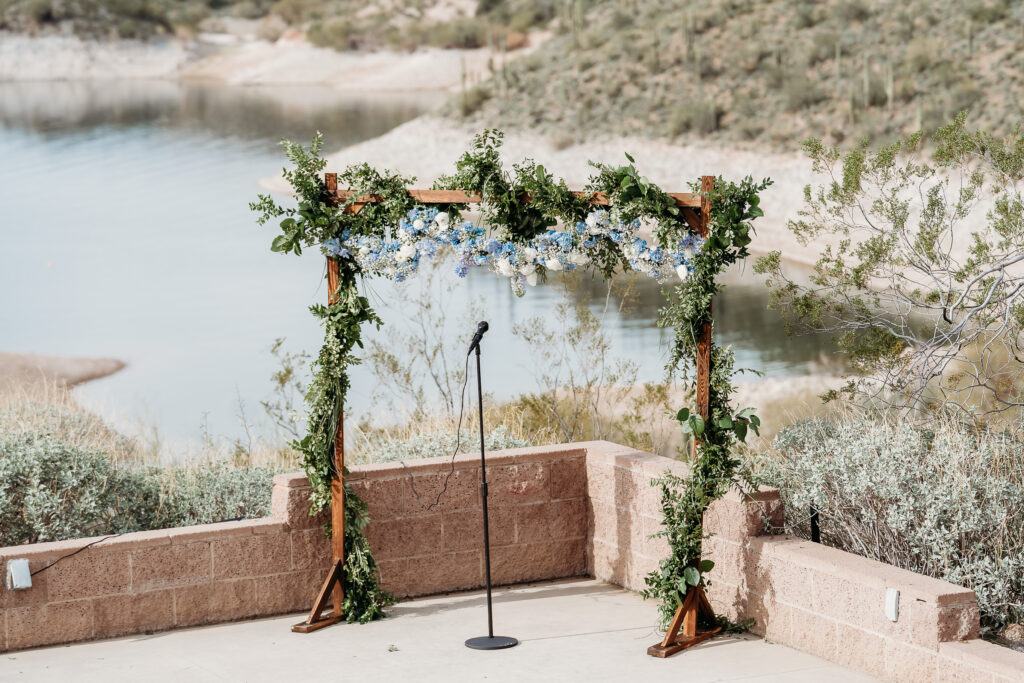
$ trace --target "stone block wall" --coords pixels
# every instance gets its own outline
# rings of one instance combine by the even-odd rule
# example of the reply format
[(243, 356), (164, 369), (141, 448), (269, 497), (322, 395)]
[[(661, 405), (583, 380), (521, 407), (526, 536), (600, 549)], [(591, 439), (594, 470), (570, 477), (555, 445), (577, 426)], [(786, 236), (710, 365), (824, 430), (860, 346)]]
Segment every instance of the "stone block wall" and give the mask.
[[(10, 558), (28, 557), (33, 572), (64, 558), (33, 578), (33, 588), (23, 591), (0, 590), (0, 651), (308, 610), (330, 563), (330, 545), (322, 530), (323, 519), (309, 517), (309, 484), (303, 475), (275, 476), (271, 518), (129, 534), (86, 547), (93, 539), (0, 548), (0, 570)], [(978, 606), (973, 591), (792, 537), (766, 535), (765, 527), (781, 525), (781, 503), (776, 490), (764, 489), (749, 497), (734, 491), (714, 503), (705, 516), (705, 555), (716, 562), (708, 595), (716, 610), (735, 620), (754, 618), (754, 633), (890, 681), (1024, 681), (1024, 655), (978, 640)], [(651, 536), (661, 529), (660, 491), (650, 483), (667, 470), (684, 476), (684, 464), (605, 441), (493, 452), (487, 455), (493, 580), (496, 585), (588, 575), (638, 591), (668, 551), (667, 543)], [(406, 471), (398, 462), (351, 468), (350, 485), (368, 504), (371, 521), (366, 533), (381, 569), (383, 585), (401, 598), (482, 587), (484, 582), (479, 459), (468, 456), (412, 461)], [(900, 590), (899, 618), (894, 622), (885, 618), (884, 599), (888, 587)], [(427, 511), (415, 500), (413, 485), (424, 503), (434, 502), (448, 479), (441, 502)]]

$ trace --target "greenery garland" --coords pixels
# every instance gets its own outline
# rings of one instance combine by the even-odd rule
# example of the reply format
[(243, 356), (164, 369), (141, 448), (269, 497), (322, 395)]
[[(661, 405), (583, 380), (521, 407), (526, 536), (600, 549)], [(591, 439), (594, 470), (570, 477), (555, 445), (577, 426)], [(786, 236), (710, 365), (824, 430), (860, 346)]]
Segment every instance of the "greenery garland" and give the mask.
[[(685, 433), (692, 435), (700, 444), (699, 457), (692, 460), (689, 475), (681, 477), (667, 473), (654, 483), (662, 489), (663, 530), (658, 534), (668, 540), (672, 552), (645, 579), (647, 587), (642, 593), (643, 597), (659, 599), (660, 624), (665, 627), (690, 588), (706, 582), (706, 575), (714, 566), (713, 561), (702, 559), (703, 516), (710, 504), (739, 482), (737, 476), (740, 461), (735, 456), (737, 442), (744, 441), (749, 430), (758, 432), (760, 421), (751, 408), (735, 411), (731, 402), (735, 364), (733, 349), (712, 344), (710, 356), (710, 384), (708, 419), (704, 420), (695, 409), (683, 408), (675, 415)], [(698, 343), (704, 324), (714, 325), (710, 314), (712, 298), (723, 290), (717, 279), (728, 267), (747, 256), (753, 230), (751, 220), (761, 216), (759, 193), (772, 183), (767, 179), (757, 182), (748, 177), (738, 184), (718, 179), (710, 195), (711, 209), (708, 242), (696, 258), (692, 275), (687, 282), (676, 287), (660, 312), (659, 325), (673, 329), (674, 337), (665, 371), (670, 377), (679, 374), (684, 381), (694, 385)]]
[[(457, 189), (482, 195), (481, 213), (491, 235), (488, 249), (498, 240), (509, 250), (528, 248), (555, 224), (576, 225), (576, 232), (546, 233), (568, 249), (587, 245), (587, 260), (606, 277), (638, 265), (629, 255), (662, 263), (662, 249), (675, 251), (685, 278), (668, 296), (658, 324), (673, 329), (675, 336), (665, 371), (692, 383), (700, 329), (709, 320), (710, 299), (722, 289), (715, 279), (730, 265), (746, 256), (752, 233), (751, 220), (761, 215), (758, 195), (771, 181), (731, 183), (719, 179), (712, 194), (710, 230), (706, 243), (695, 239), (673, 198), (637, 172), (631, 156), (623, 167), (592, 163), (596, 171), (586, 189), (607, 194), (615, 225), (651, 223), (660, 246), (651, 251), (644, 244), (629, 251), (609, 228), (587, 231), (593, 217), (589, 197), (577, 195), (540, 165), (526, 159), (507, 173), (500, 162), (501, 132), (485, 130), (456, 164), (455, 172), (438, 180), (434, 189)], [(298, 198), (297, 207), (281, 206), (266, 194), (251, 204), (260, 225), (277, 219), (282, 232), (273, 239), (272, 251), (300, 254), (303, 247), (317, 246), (341, 262), (338, 295), (332, 303), (311, 307), (325, 328), (325, 343), (314, 366), (315, 375), (306, 397), (309, 414), (307, 435), (293, 446), (301, 452), (312, 490), (312, 514), (330, 503), (333, 443), (349, 386), (347, 367), (359, 362), (353, 351), (360, 347), (363, 323), (382, 324), (366, 298), (359, 295), (358, 278), (368, 275), (367, 261), (357, 259), (349, 248), (375, 239), (378, 247), (397, 225), (412, 231), (410, 216), (438, 220), (438, 212), (429, 214), (406, 191), (414, 179), (362, 165), (351, 166), (338, 176), (339, 186), (354, 190), (346, 205), (336, 206), (329, 200), (323, 178), (322, 139), (318, 134), (309, 149), (284, 141), (285, 153), (294, 167), (283, 172)], [(676, 416), (684, 430), (701, 440), (701, 453), (687, 478), (666, 475), (656, 483), (662, 487), (665, 531), (672, 552), (648, 578), (644, 596), (660, 599), (662, 620), (667, 622), (690, 586), (701, 584), (712, 563), (698, 564), (703, 536), (702, 517), (709, 504), (735, 483), (738, 462), (733, 454), (735, 443), (760, 424), (750, 409), (733, 413), (730, 403), (734, 363), (731, 350), (713, 346), (709, 420), (684, 407)], [(346, 614), (349, 620), (379, 619), (391, 596), (379, 588), (378, 571), (363, 532), (367, 520), (365, 504), (346, 488)], [(444, 233), (477, 250), (476, 259), (488, 260), (481, 244), (483, 231), (469, 224)], [(444, 226), (460, 219), (465, 205), (443, 205)], [(378, 198), (355, 212), (346, 210), (359, 196)], [(667, 266), (651, 270), (659, 275), (671, 271)]]

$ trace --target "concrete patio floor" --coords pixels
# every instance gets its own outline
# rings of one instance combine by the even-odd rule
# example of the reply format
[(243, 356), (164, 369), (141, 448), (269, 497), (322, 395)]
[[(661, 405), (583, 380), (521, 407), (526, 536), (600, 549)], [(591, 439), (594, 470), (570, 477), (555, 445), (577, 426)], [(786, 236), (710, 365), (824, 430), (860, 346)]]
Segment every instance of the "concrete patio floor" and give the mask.
[(306, 635), (291, 633), (289, 627), (302, 617), (289, 616), (4, 654), (0, 655), (0, 681), (77, 681), (284, 681), (293, 680), (372, 681), (410, 680), (421, 681), (726, 681), (847, 682), (875, 680), (810, 655), (747, 635), (718, 638), (665, 660), (648, 657), (644, 650), (659, 639), (654, 630), (655, 606), (631, 592), (594, 580), (580, 579), (500, 589), (495, 592), (495, 634), (519, 637), (521, 644), (509, 650), (485, 652), (471, 650), (462, 645), (466, 638), (486, 634), (485, 594), (481, 591), (406, 601), (392, 607), (390, 619), (366, 625), (338, 625)]

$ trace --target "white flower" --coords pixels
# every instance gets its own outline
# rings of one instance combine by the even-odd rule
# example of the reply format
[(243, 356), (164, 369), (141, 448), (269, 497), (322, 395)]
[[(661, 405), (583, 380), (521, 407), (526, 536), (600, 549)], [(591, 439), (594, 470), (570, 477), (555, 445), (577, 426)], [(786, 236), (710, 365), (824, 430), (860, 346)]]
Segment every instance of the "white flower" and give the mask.
[(590, 262), (590, 258), (587, 254), (580, 252), (573, 252), (569, 258), (571, 262), (577, 265), (585, 265)]
[(562, 265), (557, 258), (548, 258), (545, 262), (546, 269), (553, 271), (558, 271), (562, 270)]
[(413, 223), (413, 228), (418, 231), (422, 231), (425, 226), (425, 222), (421, 219), (416, 219)]
[(592, 212), (587, 216), (585, 220), (586, 224), (589, 228), (596, 228), (599, 224), (599, 217), (596, 212)]
[(535, 270), (526, 275), (527, 283), (531, 286), (536, 286), (538, 279), (538, 275)]
[(516, 271), (508, 260), (504, 258), (495, 261), (495, 266), (500, 274), (506, 277), (512, 277)]
[(526, 260), (531, 263), (539, 256), (539, 252), (535, 248), (531, 247), (526, 247), (523, 251), (523, 255)]
[(686, 281), (689, 276), (689, 272), (688, 268), (685, 264), (681, 264), (675, 268), (677, 274), (681, 281)]
[(405, 244), (398, 250), (397, 259), (402, 262), (411, 260), (416, 255), (416, 246), (409, 244)]
[(447, 226), (449, 222), (449, 215), (445, 212), (441, 211), (435, 216), (434, 220), (438, 225), (443, 226)]
[(519, 269), (523, 275), (528, 276), (535, 274), (536, 270), (536, 265), (532, 263), (522, 265)]
[(692, 248), (687, 247), (683, 249), (683, 255), (685, 259), (690, 262), (694, 259), (695, 253)]

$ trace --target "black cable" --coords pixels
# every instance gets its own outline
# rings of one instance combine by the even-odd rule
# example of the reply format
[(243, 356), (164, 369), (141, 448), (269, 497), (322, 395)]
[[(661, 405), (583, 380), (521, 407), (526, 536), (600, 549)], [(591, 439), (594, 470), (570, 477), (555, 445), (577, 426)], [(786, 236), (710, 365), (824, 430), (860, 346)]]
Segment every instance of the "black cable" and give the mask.
[(468, 371), (470, 354), (466, 354), (464, 380), (460, 395), (460, 409), (456, 435), (456, 443), (450, 460), (450, 470), (445, 477), (443, 487), (438, 493), (433, 503), (424, 504), (419, 493), (416, 489), (414, 477), (404, 461), (399, 461), (409, 479), (409, 484), (418, 504), (425, 510), (429, 511), (438, 505), (442, 497), (447, 491), (450, 479), (454, 472), (454, 462), (461, 444), (461, 426), (463, 421), (464, 407), (464, 397), (469, 375)]
[[(58, 558), (51, 563), (30, 573), (30, 576), (34, 576), (54, 566), (63, 560), (73, 556), (83, 551), (88, 548), (105, 541), (130, 533), (135, 533), (135, 531), (128, 531), (115, 534), (108, 535), (91, 542), (72, 552)], [(245, 520), (245, 516), (240, 516), (233, 518), (225, 519), (214, 522), (210, 522), (210, 524)]]

